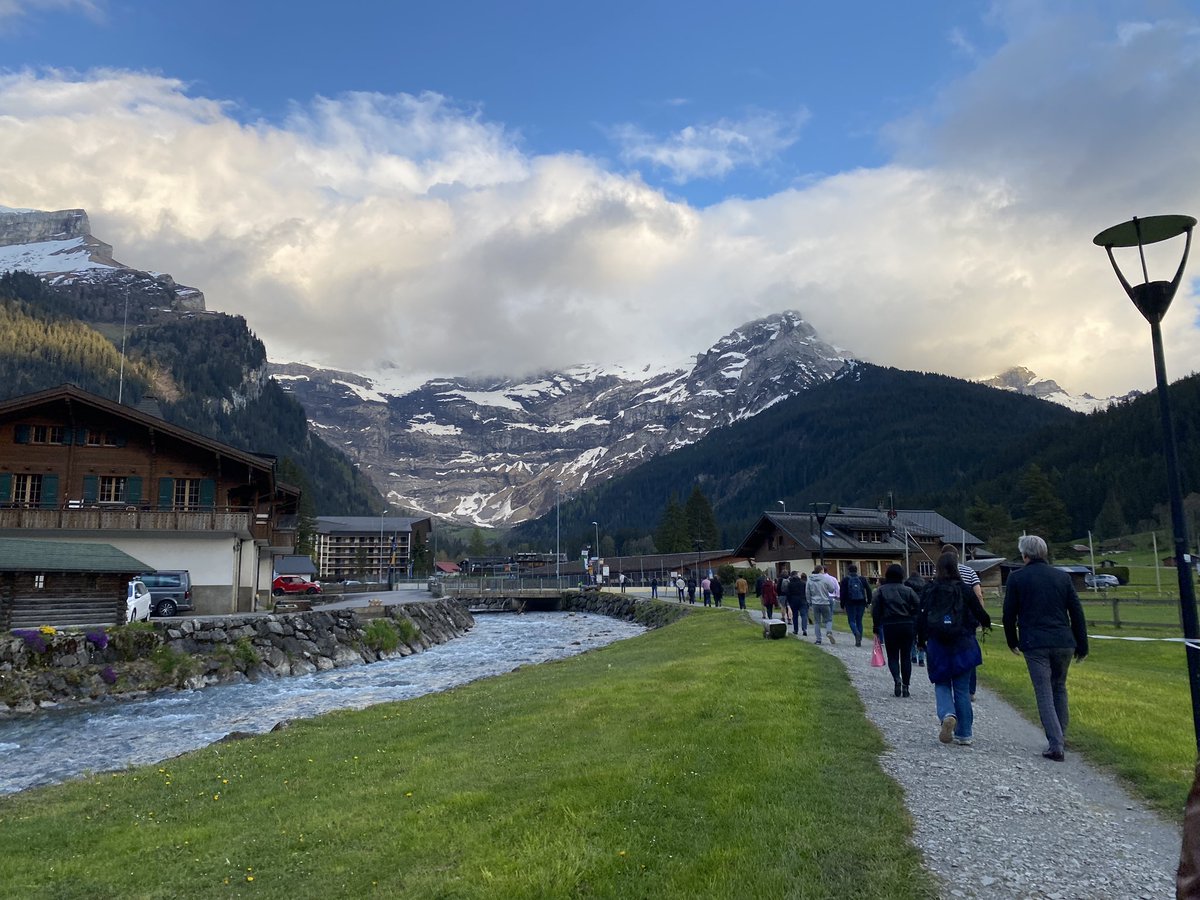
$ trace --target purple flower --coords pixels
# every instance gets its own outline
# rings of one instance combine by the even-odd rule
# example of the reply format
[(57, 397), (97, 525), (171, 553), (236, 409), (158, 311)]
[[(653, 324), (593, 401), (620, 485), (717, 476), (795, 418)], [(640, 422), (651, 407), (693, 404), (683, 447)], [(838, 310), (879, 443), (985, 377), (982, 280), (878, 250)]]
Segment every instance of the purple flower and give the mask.
[(117, 676), (112, 667), (111, 666), (107, 666), (99, 673), (102, 680), (107, 684), (111, 685), (115, 684), (117, 680)]
[(109, 637), (103, 629), (93, 632), (87, 632), (85, 636), (87, 641), (91, 643), (99, 650), (104, 650), (107, 646), (109, 642)]
[(38, 630), (15, 630), (11, 633), (22, 638), (28, 648), (39, 654), (45, 653), (47, 649), (47, 645), (43, 636)]

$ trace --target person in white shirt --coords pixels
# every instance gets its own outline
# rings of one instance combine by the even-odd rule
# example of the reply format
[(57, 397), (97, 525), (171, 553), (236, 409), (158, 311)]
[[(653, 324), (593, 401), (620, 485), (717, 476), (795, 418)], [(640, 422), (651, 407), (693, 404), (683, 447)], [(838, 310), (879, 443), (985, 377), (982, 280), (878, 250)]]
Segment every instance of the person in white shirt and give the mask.
[(815, 631), (815, 643), (822, 644), (822, 630), (831, 644), (836, 643), (832, 629), (834, 603), (838, 600), (840, 589), (837, 580), (827, 573), (824, 566), (817, 564), (807, 582), (807, 591), (809, 606), (813, 619)]

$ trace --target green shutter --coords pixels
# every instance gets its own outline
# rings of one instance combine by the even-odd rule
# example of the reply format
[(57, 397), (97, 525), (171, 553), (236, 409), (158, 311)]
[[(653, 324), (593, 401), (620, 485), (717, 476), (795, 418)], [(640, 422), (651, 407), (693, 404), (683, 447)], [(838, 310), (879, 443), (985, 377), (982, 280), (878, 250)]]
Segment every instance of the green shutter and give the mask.
[(143, 478), (136, 476), (127, 478), (126, 491), (126, 502), (130, 505), (140, 505), (141, 501)]
[(11, 502), (12, 496), (12, 475), (9, 473), (0, 473), (0, 503), (7, 503)]
[(174, 502), (174, 479), (170, 478), (159, 478), (158, 507), (161, 509), (172, 509)]
[(199, 486), (199, 504), (201, 508), (210, 509), (215, 506), (215, 480), (211, 479), (201, 479)]
[(119, 448), (126, 446), (127, 440), (126, 435), (122, 432), (117, 432), (110, 435), (115, 446)]
[(75, 429), (74, 444), (82, 446), (86, 444), (88, 429), (85, 427), (80, 426)]
[(17, 424), (14, 428), (14, 443), (23, 444), (29, 443), (30, 437), (30, 426), (27, 424)]
[(42, 486), (40, 508), (56, 508), (58, 504), (59, 475), (48, 474), (42, 476)]
[(86, 475), (83, 479), (83, 500), (85, 504), (96, 504), (98, 496), (98, 477), (93, 475)]

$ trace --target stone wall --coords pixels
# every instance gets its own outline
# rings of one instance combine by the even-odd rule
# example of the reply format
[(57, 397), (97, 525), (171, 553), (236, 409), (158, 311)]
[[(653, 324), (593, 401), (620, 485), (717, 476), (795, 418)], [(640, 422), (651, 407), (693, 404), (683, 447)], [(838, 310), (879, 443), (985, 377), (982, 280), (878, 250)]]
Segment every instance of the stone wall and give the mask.
[[(304, 674), (413, 654), (469, 631), (475, 621), (461, 605), (448, 601), (421, 601), (356, 610), (317, 610), (287, 614), (247, 614), (208, 619), (173, 619), (108, 628), (49, 633), (34, 629), (0, 637), (0, 716), (66, 704), (94, 702), (106, 697), (137, 697), (156, 690), (195, 689), (226, 681)], [(381, 648), (380, 637), (387, 638), (386, 627), (375, 623), (392, 623), (398, 643), (392, 651)]]

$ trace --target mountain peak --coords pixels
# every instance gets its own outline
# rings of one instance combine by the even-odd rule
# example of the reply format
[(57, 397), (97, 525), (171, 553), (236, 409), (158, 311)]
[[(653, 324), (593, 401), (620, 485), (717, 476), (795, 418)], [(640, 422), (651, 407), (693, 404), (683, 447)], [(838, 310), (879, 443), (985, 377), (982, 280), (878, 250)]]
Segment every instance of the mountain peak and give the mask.
[(1014, 366), (989, 379), (983, 380), (979, 383), (998, 389), (1010, 391), (1034, 397), (1078, 411), (1088, 413), (1107, 408), (1115, 403), (1139, 395), (1136, 391), (1122, 397), (1096, 398), (1089, 394), (1075, 395), (1069, 393), (1052, 380), (1042, 378), (1028, 368), (1021, 366)]

